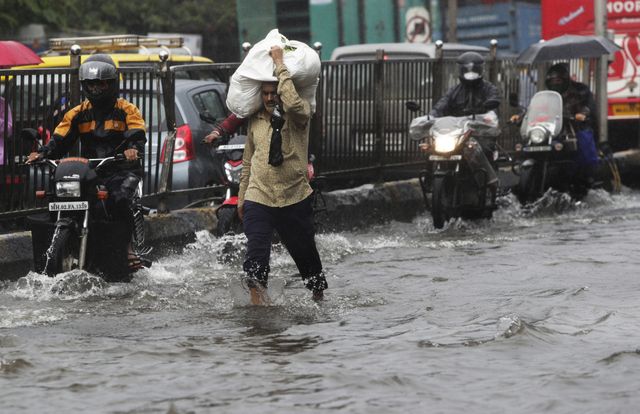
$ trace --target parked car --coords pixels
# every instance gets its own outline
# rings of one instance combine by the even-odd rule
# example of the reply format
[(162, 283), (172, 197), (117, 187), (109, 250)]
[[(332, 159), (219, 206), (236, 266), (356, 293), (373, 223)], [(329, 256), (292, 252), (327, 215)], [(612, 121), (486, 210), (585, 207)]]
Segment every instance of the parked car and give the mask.
[[(214, 160), (215, 150), (212, 146), (202, 143), (203, 138), (212, 131), (215, 122), (221, 121), (227, 116), (228, 112), (224, 103), (226, 99), (226, 84), (221, 82), (183, 79), (175, 79), (175, 119), (177, 128), (173, 155), (172, 178), (172, 190), (181, 190), (204, 187), (223, 183), (223, 169)], [(155, 193), (158, 187), (168, 132), (165, 109), (162, 101), (163, 97), (160, 91), (144, 95), (138, 95), (138, 91), (125, 91), (120, 95), (138, 105), (147, 124), (148, 140), (145, 161), (145, 193)], [(173, 208), (180, 207), (197, 198), (191, 195), (173, 199), (170, 204)]]
[[(436, 58), (436, 47), (435, 43), (368, 43), (343, 46), (336, 48), (332, 53), (330, 60), (335, 61), (372, 60), (376, 58), (377, 50), (383, 50), (385, 59), (399, 60), (404, 59), (415, 59)], [(484, 55), (488, 55), (489, 49), (485, 47), (456, 43), (443, 43), (443, 56), (446, 58), (456, 57), (461, 53), (468, 51), (474, 51)]]
[[(42, 63), (30, 66), (21, 66), (17, 69), (65, 68), (70, 66), (69, 50), (74, 45), (79, 45), (82, 51), (81, 63), (94, 53), (108, 53), (119, 68), (133, 67), (142, 67), (156, 64), (161, 61), (158, 51), (165, 50), (168, 54), (168, 62), (170, 66), (190, 64), (201, 64), (214, 63), (211, 59), (201, 56), (193, 55), (183, 47), (183, 39), (179, 36), (164, 38), (156, 38), (138, 35), (110, 35), (104, 36), (58, 38), (49, 39), (50, 49), (41, 56)], [(198, 70), (196, 71), (180, 71), (179, 76), (191, 79), (206, 79), (221, 80), (214, 70), (208, 71)]]

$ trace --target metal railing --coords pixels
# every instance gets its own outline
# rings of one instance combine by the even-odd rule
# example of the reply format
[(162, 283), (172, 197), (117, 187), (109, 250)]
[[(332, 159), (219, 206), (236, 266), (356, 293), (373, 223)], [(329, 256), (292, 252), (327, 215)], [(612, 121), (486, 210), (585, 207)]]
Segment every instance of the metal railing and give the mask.
[[(311, 123), (310, 151), (316, 155), (316, 170), (322, 175), (343, 176), (365, 173), (372, 181), (380, 179), (385, 171), (414, 168), (424, 162), (424, 157), (418, 150), (417, 143), (408, 140), (408, 125), (415, 115), (404, 108), (408, 100), (420, 103), (425, 113), (429, 111), (437, 99), (458, 81), (455, 61), (443, 58), (414, 60), (386, 60), (381, 52), (374, 61), (323, 62), (316, 99), (316, 110)], [(3, 145), (0, 169), (0, 219), (24, 215), (42, 207), (35, 199), (34, 191), (44, 185), (48, 177), (46, 173), (24, 163), (26, 155), (33, 150), (30, 143), (22, 142), (19, 133), (23, 128), (40, 128), (42, 144), (51, 135), (64, 113), (82, 98), (77, 76), (80, 59), (73, 60), (70, 68), (42, 69), (0, 70), (0, 113), (5, 121), (0, 131), (0, 141)], [(165, 63), (160, 65), (121, 68), (121, 95), (140, 108), (147, 125), (148, 139), (143, 163), (145, 168), (144, 195), (149, 199), (159, 200), (159, 208), (176, 195), (190, 194), (196, 197), (210, 196), (219, 189), (212, 187), (174, 191), (171, 187), (173, 152), (171, 148), (176, 133), (175, 82), (179, 78), (228, 80), (239, 64), (199, 64), (168, 67)], [(490, 58), (487, 67), (488, 76), (500, 89), (504, 97), (499, 114), (503, 127), (503, 133), (498, 142), (505, 149), (510, 151), (519, 139), (517, 128), (505, 124), (509, 116), (518, 110), (508, 104), (514, 100), (524, 106), (540, 86), (537, 73), (543, 73), (544, 67), (525, 68), (517, 67), (513, 59)], [(593, 85), (593, 72), (589, 61), (572, 61), (572, 66), (580, 75), (580, 81)], [(166, 146), (165, 157), (161, 158), (162, 148)]]

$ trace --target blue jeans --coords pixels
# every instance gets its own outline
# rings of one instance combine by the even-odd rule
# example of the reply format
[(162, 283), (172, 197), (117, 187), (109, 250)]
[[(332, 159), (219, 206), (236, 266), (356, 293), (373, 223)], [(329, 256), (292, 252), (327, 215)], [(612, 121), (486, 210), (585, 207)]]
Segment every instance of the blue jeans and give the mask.
[(328, 287), (315, 241), (315, 231), (313, 221), (313, 211), (310, 197), (298, 203), (284, 207), (271, 207), (258, 203), (246, 200), (244, 204), (243, 219), (244, 232), (248, 240), (247, 252), (243, 266), (250, 287), (258, 283), (266, 287), (268, 282), (269, 264), (273, 231), (277, 231), (283, 244), (293, 259), (307, 288), (313, 291), (323, 290)]

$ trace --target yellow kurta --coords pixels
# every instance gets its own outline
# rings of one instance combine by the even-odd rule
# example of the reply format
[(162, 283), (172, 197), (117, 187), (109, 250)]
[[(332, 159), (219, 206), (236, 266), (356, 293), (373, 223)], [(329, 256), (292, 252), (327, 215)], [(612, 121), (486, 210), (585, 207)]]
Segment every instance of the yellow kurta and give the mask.
[(271, 116), (264, 109), (252, 116), (249, 120), (247, 139), (244, 151), (242, 172), (239, 195), (239, 205), (248, 200), (272, 207), (282, 207), (298, 203), (313, 193), (307, 178), (307, 173), (310, 115), (310, 105), (298, 95), (285, 64), (278, 64), (275, 69), (279, 82), (277, 91), (283, 106), (285, 123), (281, 131), (283, 163), (276, 167), (268, 163), (272, 129), (270, 122)]

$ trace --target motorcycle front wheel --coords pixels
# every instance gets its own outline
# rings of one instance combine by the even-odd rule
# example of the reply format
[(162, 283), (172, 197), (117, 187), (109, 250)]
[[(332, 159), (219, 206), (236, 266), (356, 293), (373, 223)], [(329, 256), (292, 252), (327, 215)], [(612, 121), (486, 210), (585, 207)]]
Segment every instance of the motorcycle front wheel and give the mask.
[(78, 267), (79, 261), (79, 243), (77, 238), (71, 229), (67, 228), (60, 228), (55, 231), (49, 248), (46, 254), (46, 260), (44, 273), (52, 277), (58, 274), (72, 270)]
[(520, 177), (518, 185), (518, 199), (523, 206), (537, 200), (542, 195), (541, 190), (541, 186), (542, 174), (540, 166), (538, 164), (525, 168), (521, 168)]
[(432, 185), (431, 216), (432, 215), (434, 227), (440, 229), (444, 227), (444, 223), (448, 220), (449, 216), (447, 209), (448, 207), (446, 202), (447, 198), (446, 177), (442, 176), (439, 176), (434, 178)]

